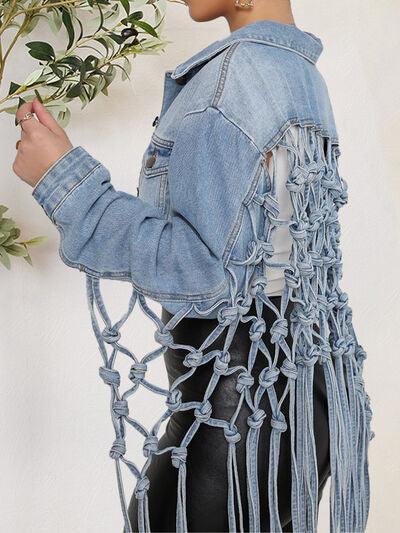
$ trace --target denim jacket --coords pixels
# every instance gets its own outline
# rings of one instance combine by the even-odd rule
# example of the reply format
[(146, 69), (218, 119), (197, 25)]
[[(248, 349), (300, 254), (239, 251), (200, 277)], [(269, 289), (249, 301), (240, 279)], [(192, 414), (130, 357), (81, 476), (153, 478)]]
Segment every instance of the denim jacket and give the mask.
[[(92, 313), (94, 301), (102, 309), (98, 283), (100, 278), (130, 281), (143, 310), (156, 321), (144, 302), (146, 297), (159, 302), (178, 317), (217, 317), (222, 327), (234, 328), (238, 320), (245, 320), (252, 300), (271, 307), (270, 301), (263, 291), (268, 281), (263, 272), (264, 265), (274, 265), (270, 235), (279, 224), (287, 224), (294, 239), (289, 263), (283, 265), (286, 283), (272, 338), (289, 356), (280, 371), (287, 376), (292, 396), (296, 385), (299, 396), (299, 441), (293, 445), (293, 475), (292, 510), (294, 531), (316, 531), (317, 476), (312, 428), (304, 422), (311, 419), (312, 395), (304, 380), (312, 380), (312, 367), (317, 361), (325, 367), (330, 412), (331, 448), (331, 531), (360, 531), (365, 529), (369, 505), (367, 443), (372, 437), (370, 400), (363, 386), (362, 369), (365, 352), (355, 336), (347, 294), (340, 289), (341, 267), (339, 208), (347, 202), (347, 184), (338, 172), (339, 141), (327, 89), (316, 63), (323, 49), (319, 38), (294, 26), (263, 20), (242, 27), (203, 49), (172, 70), (165, 71), (163, 102), (140, 167), (138, 196), (114, 189), (108, 169), (81, 146), (72, 147), (44, 175), (31, 193), (60, 232), (60, 257), (69, 266), (86, 272)], [(274, 445), (270, 457), (270, 491), (271, 531), (281, 531), (276, 495), (272, 489), (277, 466), (278, 435), (288, 427), (272, 393), (277, 370), (272, 362), (259, 386), (270, 394), (275, 413), (272, 420)], [(280, 220), (274, 177), (267, 164), (279, 148), (286, 151), (290, 170), (286, 183), (294, 207), (291, 220)], [(231, 447), (235, 444), (233, 419), (229, 423), (210, 418), (208, 397), (195, 408), (196, 420), (223, 427)], [(250, 463), (248, 494), (251, 502), (250, 531), (259, 531), (258, 491), (254, 463)], [(144, 471), (133, 470), (138, 480), (136, 495), (141, 502), (140, 530), (150, 531), (146, 512), (148, 481)], [(247, 452), (255, 457), (254, 439), (264, 418), (256, 402), (245, 396), (253, 411)], [(106, 342), (118, 347), (118, 324), (113, 326), (104, 312), (106, 331), (94, 330), (102, 352)], [(288, 298), (297, 302), (291, 325), (297, 342), (291, 353), (285, 341), (288, 326), (283, 315)], [(177, 384), (162, 393), (167, 396), (168, 413), (193, 405), (181, 401)], [(183, 483), (185, 473), (184, 460), (190, 436), (171, 455)], [(252, 326), (252, 349), (266, 349), (262, 342), (263, 324), (259, 314)], [(166, 329), (160, 324), (156, 339), (164, 348), (174, 347), (171, 323)], [(113, 388), (120, 382), (110, 360), (102, 368), (101, 377)], [(185, 498), (180, 491), (177, 512), (177, 531), (186, 531)], [(123, 431), (118, 431), (110, 456), (124, 462)], [(134, 363), (132, 370), (134, 382), (143, 384), (148, 358)], [(186, 363), (191, 370), (204, 362), (207, 355), (192, 348)], [(227, 372), (227, 352), (216, 354), (216, 374)], [(233, 498), (227, 499), (231, 532), (238, 527)], [(156, 434), (153, 428), (147, 435), (144, 449), (150, 461), (152, 448)], [(126, 412), (119, 406), (113, 412), (120, 424)], [(344, 374), (350, 391), (350, 401), (346, 395)], [(126, 531), (130, 531), (122, 498)], [(318, 323), (318, 333), (311, 327)]]

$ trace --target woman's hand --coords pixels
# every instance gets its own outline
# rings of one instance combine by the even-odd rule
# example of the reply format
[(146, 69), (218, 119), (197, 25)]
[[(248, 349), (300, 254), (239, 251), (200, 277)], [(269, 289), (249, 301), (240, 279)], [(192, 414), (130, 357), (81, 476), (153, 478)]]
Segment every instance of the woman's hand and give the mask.
[(16, 113), (17, 121), (21, 120), (25, 113), (30, 112), (35, 113), (37, 118), (33, 117), (20, 123), (21, 131), (21, 140), (18, 144), (18, 152), (12, 167), (13, 171), (25, 182), (34, 187), (46, 171), (65, 153), (73, 147), (63, 128), (56, 121), (48, 110), (47, 110), (36, 97), (32, 102), (26, 102), (20, 106)]

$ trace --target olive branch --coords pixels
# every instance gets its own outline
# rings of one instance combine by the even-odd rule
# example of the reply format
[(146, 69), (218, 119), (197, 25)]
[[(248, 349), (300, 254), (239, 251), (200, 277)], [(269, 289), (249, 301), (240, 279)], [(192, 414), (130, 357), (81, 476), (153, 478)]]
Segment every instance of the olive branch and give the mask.
[[(169, 42), (163, 38), (160, 33), (164, 24), (166, 4), (167, 0), (5, 0), (0, 7), (0, 88), (7, 61), (18, 40), (32, 32), (41, 19), (45, 19), (55, 36), (63, 29), (68, 40), (65, 48), (56, 51), (50, 43), (36, 40), (24, 43), (30, 56), (39, 61), (40, 67), (31, 72), (23, 83), (11, 82), (7, 94), (0, 98), (0, 113), (5, 112), (14, 114), (22, 103), (33, 100), (35, 96), (51, 111), (57, 114), (57, 121), (63, 128), (69, 123), (70, 113), (67, 104), (78, 97), (82, 103), (81, 110), (100, 93), (108, 95), (108, 88), (120, 70), (122, 80), (130, 79), (130, 75), (132, 66), (130, 60), (139, 54), (160, 53)], [(10, 30), (14, 30), (14, 34), (3, 53), (2, 40)], [(148, 20), (144, 20), (145, 12)]]
[[(42, 40), (25, 41), (25, 46), (30, 56), (39, 62), (39, 66), (29, 74), (22, 83), (11, 81), (6, 95), (0, 94), (0, 113), (14, 114), (21, 105), (37, 97), (55, 117), (61, 127), (65, 127), (69, 122), (71, 114), (67, 104), (79, 98), (83, 108), (101, 93), (108, 96), (108, 89), (119, 71), (123, 81), (129, 79), (132, 69), (131, 60), (139, 54), (157, 54), (164, 50), (169, 41), (162, 37), (167, 1), (184, 4), (184, 0), (2, 0), (0, 7), (0, 92), (7, 64), (17, 49), (21, 51), (17, 44), (33, 32), (41, 21), (46, 22), (54, 35), (65, 34), (67, 41), (66, 46), (56, 51), (51, 44)], [(8, 207), (0, 206), (0, 261), (6, 268), (10, 268), (9, 254), (23, 257), (28, 263), (32, 264), (27, 247), (42, 242), (45, 237), (38, 237), (25, 241), (15, 242), (21, 233), (12, 219), (2, 217)]]

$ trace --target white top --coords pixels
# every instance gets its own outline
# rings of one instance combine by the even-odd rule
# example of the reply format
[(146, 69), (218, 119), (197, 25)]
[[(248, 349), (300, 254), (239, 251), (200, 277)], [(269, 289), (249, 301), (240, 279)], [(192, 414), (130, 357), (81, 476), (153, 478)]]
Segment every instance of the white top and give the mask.
[[(280, 146), (275, 152), (275, 162), (276, 166), (275, 173), (275, 183), (277, 196), (280, 208), (280, 211), (277, 218), (281, 219), (290, 220), (293, 210), (290, 194), (286, 187), (286, 182), (288, 175), (288, 162), (287, 151)], [(288, 262), (293, 238), (290, 233), (287, 225), (282, 225), (274, 228), (271, 237), (271, 242), (274, 248), (274, 254), (270, 261), (284, 262)], [(268, 282), (264, 292), (270, 296), (277, 295), (281, 295), (285, 284), (283, 268), (267, 266), (265, 272)], [(269, 164), (270, 175), (272, 180), (273, 159), (271, 156)]]

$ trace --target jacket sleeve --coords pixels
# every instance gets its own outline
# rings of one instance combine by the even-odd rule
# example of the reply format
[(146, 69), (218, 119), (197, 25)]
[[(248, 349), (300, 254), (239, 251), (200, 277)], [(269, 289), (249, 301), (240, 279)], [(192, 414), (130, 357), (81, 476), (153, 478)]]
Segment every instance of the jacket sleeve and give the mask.
[(253, 184), (260, 161), (261, 153), (251, 139), (216, 108), (209, 107), (201, 111), (187, 114), (182, 120), (169, 158), (168, 173), (171, 206), (170, 217), (164, 217), (160, 210), (138, 197), (115, 189), (111, 183), (109, 170), (81, 146), (76, 146), (61, 157), (41, 178), (32, 191), (33, 196), (60, 232), (59, 254), (65, 264), (100, 277), (124, 279), (131, 281), (138, 289), (155, 298), (185, 299), (193, 297), (211, 297), (226, 284), (223, 262), (223, 254), (229, 244), (238, 220), (241, 205)]

